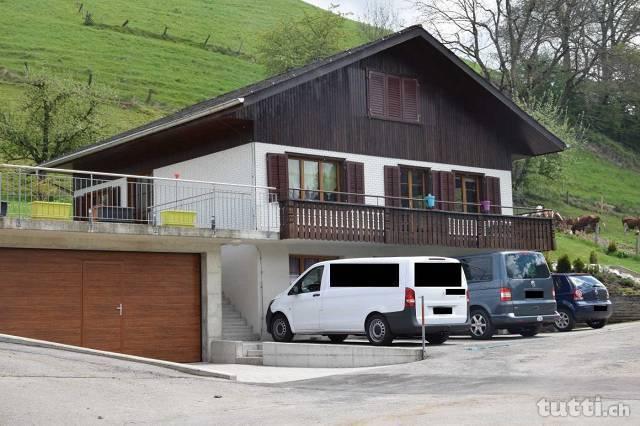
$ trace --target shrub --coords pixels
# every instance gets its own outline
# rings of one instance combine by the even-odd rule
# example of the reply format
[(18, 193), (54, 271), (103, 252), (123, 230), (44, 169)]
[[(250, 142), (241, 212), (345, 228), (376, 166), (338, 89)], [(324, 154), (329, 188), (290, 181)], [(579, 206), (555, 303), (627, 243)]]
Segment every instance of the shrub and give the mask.
[(571, 262), (568, 255), (565, 254), (558, 258), (557, 264), (556, 267), (556, 271), (560, 273), (566, 273), (571, 272), (572, 267), (571, 266)]
[(573, 263), (573, 271), (578, 273), (586, 271), (585, 270), (585, 264), (579, 257), (575, 259)]
[(589, 258), (589, 263), (592, 265), (597, 265), (598, 263), (598, 257), (596, 252), (595, 251), (591, 251)]
[(619, 251), (615, 253), (615, 257), (616, 256), (619, 258), (624, 259), (628, 257), (628, 256), (625, 252), (621, 251)]
[(615, 242), (616, 241), (610, 241), (607, 247), (607, 251), (606, 249), (607, 254), (611, 254), (616, 252), (617, 250), (617, 246)]

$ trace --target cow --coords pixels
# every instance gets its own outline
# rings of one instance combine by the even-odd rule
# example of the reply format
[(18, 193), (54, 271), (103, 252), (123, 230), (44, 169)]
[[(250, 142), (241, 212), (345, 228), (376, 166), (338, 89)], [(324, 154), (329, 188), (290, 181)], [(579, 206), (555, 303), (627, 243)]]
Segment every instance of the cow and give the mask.
[(623, 225), (625, 233), (629, 231), (629, 230), (638, 229), (640, 230), (640, 217), (624, 217), (622, 220)]
[(581, 232), (595, 232), (600, 222), (600, 217), (595, 215), (587, 215), (585, 216), (581, 216), (577, 218), (572, 220), (571, 229), (572, 233)]

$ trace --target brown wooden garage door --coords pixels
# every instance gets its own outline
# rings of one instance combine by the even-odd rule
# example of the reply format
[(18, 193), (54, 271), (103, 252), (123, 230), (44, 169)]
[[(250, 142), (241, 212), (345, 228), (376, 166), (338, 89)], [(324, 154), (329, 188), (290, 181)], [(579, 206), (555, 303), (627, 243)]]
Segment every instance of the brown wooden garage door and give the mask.
[(195, 362), (201, 360), (200, 256), (191, 254), (139, 253), (20, 249), (0, 249), (0, 333), (10, 334), (99, 349), (180, 362)]

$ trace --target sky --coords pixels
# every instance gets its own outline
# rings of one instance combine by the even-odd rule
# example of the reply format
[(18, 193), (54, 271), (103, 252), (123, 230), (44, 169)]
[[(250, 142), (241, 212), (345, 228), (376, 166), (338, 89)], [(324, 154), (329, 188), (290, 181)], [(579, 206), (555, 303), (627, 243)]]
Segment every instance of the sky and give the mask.
[(410, 0), (303, 0), (306, 2), (326, 9), (332, 4), (339, 4), (338, 10), (343, 13), (352, 13), (351, 18), (356, 20), (364, 14), (367, 9), (367, 4), (388, 4), (398, 12), (399, 19), (402, 21), (402, 27), (406, 27), (420, 22), (419, 15), (412, 6), (413, 2)]

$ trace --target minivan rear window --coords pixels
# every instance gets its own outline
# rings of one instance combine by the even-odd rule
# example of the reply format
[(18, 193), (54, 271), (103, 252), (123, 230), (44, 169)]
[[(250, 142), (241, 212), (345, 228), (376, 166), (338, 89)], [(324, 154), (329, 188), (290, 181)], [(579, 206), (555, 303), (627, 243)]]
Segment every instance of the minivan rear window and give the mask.
[(399, 287), (399, 264), (354, 264), (339, 263), (330, 265), (330, 287)]
[(594, 277), (587, 275), (581, 275), (579, 276), (568, 276), (569, 280), (577, 287), (588, 286), (604, 286), (601, 282)]
[(550, 278), (550, 273), (547, 264), (542, 254), (533, 252), (527, 252), (525, 253), (511, 253), (505, 255), (505, 260), (508, 279), (527, 279)]
[(416, 287), (461, 287), (462, 285), (461, 263), (415, 263), (414, 272), (414, 283)]

